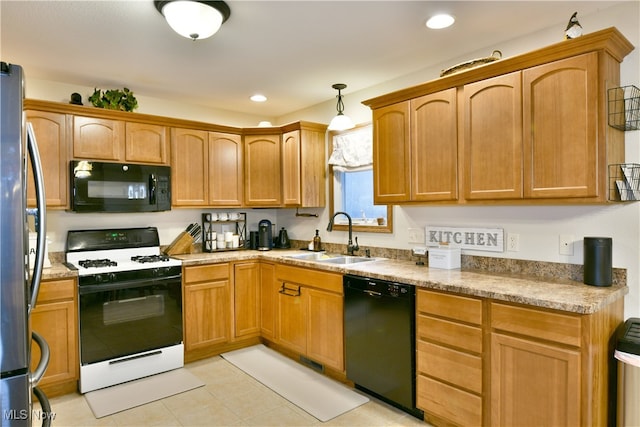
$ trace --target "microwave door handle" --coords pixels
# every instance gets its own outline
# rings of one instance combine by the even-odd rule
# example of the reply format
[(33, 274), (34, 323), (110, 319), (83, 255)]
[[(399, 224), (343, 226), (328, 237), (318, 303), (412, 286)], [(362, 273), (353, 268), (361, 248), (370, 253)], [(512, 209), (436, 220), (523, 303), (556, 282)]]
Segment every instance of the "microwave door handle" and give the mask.
[(38, 149), (32, 124), (27, 122), (27, 147), (31, 161), (34, 176), (36, 199), (37, 215), (35, 225), (37, 234), (36, 249), (33, 274), (31, 280), (31, 294), (29, 308), (28, 307), (29, 314), (35, 308), (40, 287), (44, 263), (44, 256), (46, 248), (46, 203), (43, 173)]
[(151, 173), (149, 177), (149, 204), (153, 205), (157, 204), (156, 203), (157, 179), (155, 174)]

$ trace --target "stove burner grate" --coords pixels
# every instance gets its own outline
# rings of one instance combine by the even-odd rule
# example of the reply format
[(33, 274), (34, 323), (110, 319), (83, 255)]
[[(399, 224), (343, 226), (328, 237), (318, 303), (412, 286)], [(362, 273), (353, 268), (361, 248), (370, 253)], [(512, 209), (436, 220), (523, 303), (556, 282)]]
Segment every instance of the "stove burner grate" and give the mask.
[(82, 260), (78, 261), (78, 263), (81, 267), (85, 268), (89, 268), (110, 267), (117, 266), (117, 262), (107, 259), (94, 259), (92, 260)]
[(169, 257), (165, 255), (150, 255), (148, 256), (133, 256), (131, 257), (131, 261), (141, 263), (165, 262), (169, 261)]

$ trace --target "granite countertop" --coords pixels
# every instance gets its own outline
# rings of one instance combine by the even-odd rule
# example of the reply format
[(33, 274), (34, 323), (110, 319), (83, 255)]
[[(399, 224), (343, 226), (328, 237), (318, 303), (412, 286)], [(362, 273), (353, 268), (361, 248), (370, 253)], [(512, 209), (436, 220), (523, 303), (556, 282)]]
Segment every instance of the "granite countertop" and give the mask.
[[(196, 253), (173, 256), (183, 261), (184, 266), (199, 265), (211, 263), (253, 260), (265, 260), (303, 267), (335, 272), (341, 274), (351, 274), (404, 283), (419, 287), (456, 293), (582, 314), (595, 313), (628, 293), (628, 286), (618, 284), (608, 287), (589, 286), (579, 282), (566, 279), (551, 279), (532, 277), (520, 274), (493, 273), (476, 270), (445, 270), (416, 265), (414, 261), (394, 259), (377, 258), (373, 261), (343, 265), (330, 264), (293, 258), (289, 255), (309, 253), (301, 250), (277, 250), (267, 251), (242, 250), (208, 253)], [(62, 264), (52, 263), (52, 267), (44, 271), (43, 278), (46, 280), (77, 276), (77, 272), (70, 270)]]

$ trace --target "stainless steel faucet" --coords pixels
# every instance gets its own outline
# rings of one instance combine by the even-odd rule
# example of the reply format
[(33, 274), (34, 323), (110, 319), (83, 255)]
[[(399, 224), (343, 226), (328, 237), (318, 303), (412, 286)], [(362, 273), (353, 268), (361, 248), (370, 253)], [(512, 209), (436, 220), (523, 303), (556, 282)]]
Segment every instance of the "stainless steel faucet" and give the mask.
[(354, 255), (355, 252), (359, 250), (358, 242), (357, 241), (357, 236), (355, 239), (355, 245), (353, 245), (352, 238), (352, 219), (348, 213), (344, 212), (336, 212), (330, 220), (327, 227), (327, 231), (331, 232), (333, 228), (334, 220), (337, 215), (341, 214), (347, 217), (348, 221), (348, 236), (347, 253), (350, 255)]

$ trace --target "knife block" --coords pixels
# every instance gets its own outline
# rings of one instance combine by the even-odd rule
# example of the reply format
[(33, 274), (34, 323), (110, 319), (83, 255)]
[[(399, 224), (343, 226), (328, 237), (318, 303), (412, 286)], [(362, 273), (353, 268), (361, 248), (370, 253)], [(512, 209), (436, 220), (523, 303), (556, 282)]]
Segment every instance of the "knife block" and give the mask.
[(193, 249), (193, 238), (190, 234), (183, 230), (165, 250), (165, 254), (171, 256), (171, 255), (188, 254), (192, 253)]

